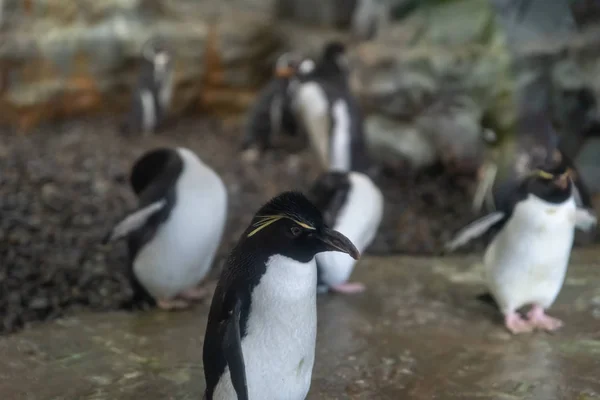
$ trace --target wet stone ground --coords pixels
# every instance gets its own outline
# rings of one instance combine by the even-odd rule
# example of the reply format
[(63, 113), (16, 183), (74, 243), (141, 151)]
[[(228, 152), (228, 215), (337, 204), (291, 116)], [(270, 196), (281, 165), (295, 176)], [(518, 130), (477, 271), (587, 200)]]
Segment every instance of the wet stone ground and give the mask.
[[(126, 259), (125, 246), (122, 242), (102, 249), (98, 244), (109, 229), (136, 205), (128, 181), (131, 164), (144, 152), (158, 146), (188, 146), (218, 172), (226, 183), (229, 194), (229, 212), (226, 230), (216, 262), (218, 266), (262, 203), (284, 190), (295, 189), (306, 190), (316, 175), (314, 157), (309, 150), (299, 153), (295, 163), (287, 151), (279, 150), (269, 154), (256, 165), (242, 163), (239, 151), (241, 132), (239, 125), (208, 120), (180, 120), (163, 133), (143, 138), (139, 136), (124, 137), (116, 133), (116, 120), (100, 118), (86, 121), (72, 121), (45, 127), (23, 135), (0, 130), (0, 335), (17, 331), (31, 322), (54, 319), (71, 312), (86, 310), (117, 310), (132, 297), (130, 287), (125, 277)], [(459, 227), (471, 217), (468, 207), (468, 191), (473, 179), (453, 179), (444, 175), (430, 173), (414, 177), (383, 176), (379, 181), (386, 199), (386, 215), (377, 238), (369, 250), (371, 254), (409, 253), (416, 254), (432, 254)]]
[[(353, 278), (367, 283), (368, 292), (352, 297), (330, 295), (319, 297), (319, 323), (316, 361), (309, 399), (320, 399), (505, 400), (600, 400), (600, 247), (575, 251), (566, 283), (550, 314), (565, 320), (566, 326), (554, 334), (538, 333), (513, 337), (505, 331), (496, 310), (474, 299), (483, 289), (480, 279), (478, 257), (426, 258), (366, 256), (361, 262)], [(200, 304), (192, 310), (174, 313), (151, 311), (139, 313), (84, 313), (33, 327), (17, 334), (0, 338), (0, 398), (15, 400), (180, 400), (201, 398), (204, 384), (201, 356), (208, 304)]]

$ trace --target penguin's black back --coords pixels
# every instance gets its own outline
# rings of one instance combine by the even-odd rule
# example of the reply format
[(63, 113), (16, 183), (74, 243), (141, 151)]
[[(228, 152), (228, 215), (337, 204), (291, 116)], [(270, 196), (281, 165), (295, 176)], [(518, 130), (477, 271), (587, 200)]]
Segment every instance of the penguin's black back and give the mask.
[(176, 194), (175, 185), (184, 168), (183, 162), (179, 154), (175, 149), (167, 148), (160, 148), (149, 151), (137, 160), (132, 169), (130, 176), (130, 183), (134, 192), (138, 197), (139, 208), (145, 207), (157, 201), (165, 200), (166, 204), (162, 209), (149, 218), (145, 225), (130, 234), (127, 239), (129, 262), (128, 274), (134, 293), (132, 304), (143, 302), (154, 304), (154, 300), (147, 292), (138, 281), (133, 271), (133, 264), (140, 249), (152, 239), (160, 225), (167, 220), (176, 203)]

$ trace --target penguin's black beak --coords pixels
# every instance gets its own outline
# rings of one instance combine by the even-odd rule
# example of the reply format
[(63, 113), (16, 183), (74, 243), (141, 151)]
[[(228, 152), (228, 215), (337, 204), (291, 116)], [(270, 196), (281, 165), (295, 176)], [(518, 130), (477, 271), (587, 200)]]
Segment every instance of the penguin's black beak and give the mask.
[(318, 239), (325, 243), (326, 247), (328, 251), (336, 251), (345, 253), (351, 256), (353, 259), (358, 260), (360, 257), (360, 253), (351, 241), (345, 236), (337, 231), (328, 228), (324, 228), (320, 234), (318, 235)]

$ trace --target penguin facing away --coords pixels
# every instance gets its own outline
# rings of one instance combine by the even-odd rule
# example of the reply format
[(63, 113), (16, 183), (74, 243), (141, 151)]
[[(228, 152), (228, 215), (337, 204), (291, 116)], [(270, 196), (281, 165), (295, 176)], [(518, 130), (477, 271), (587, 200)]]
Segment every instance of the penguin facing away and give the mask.
[[(350, 239), (361, 253), (371, 244), (379, 228), (382, 218), (384, 206), (384, 202), (382, 193), (372, 180), (365, 174), (357, 172), (328, 172), (319, 177), (312, 186), (309, 195), (314, 204), (323, 212), (326, 223)], [(320, 291), (330, 290), (341, 293), (357, 293), (364, 290), (364, 286), (360, 283), (347, 283), (357, 261), (345, 254), (336, 252), (319, 253), (316, 258), (319, 275), (318, 283)]]
[(172, 58), (168, 50), (156, 41), (150, 40), (142, 47), (142, 57), (138, 81), (132, 96), (132, 108), (122, 129), (127, 132), (140, 132), (147, 134), (157, 131), (165, 122), (172, 98), (174, 78)]
[(227, 212), (227, 191), (220, 177), (188, 148), (158, 148), (144, 154), (134, 163), (130, 177), (130, 184), (138, 199), (138, 207), (111, 230), (104, 240), (105, 244), (123, 238), (127, 239), (129, 258), (129, 276), (134, 292), (134, 304), (139, 301), (146, 301), (165, 309), (186, 308), (191, 300), (197, 300), (206, 296), (206, 289), (198, 285), (210, 270), (224, 230)]
[(258, 211), (228, 258), (220, 277), (213, 298), (209, 314), (203, 350), (203, 359), (206, 383), (205, 400), (257, 399), (266, 400), (301, 400), (305, 398), (310, 387), (315, 353), (316, 329), (316, 291), (317, 275), (315, 255), (325, 251), (340, 251), (358, 260), (360, 253), (344, 235), (327, 227), (319, 210), (300, 192), (284, 192), (267, 203)]
[[(572, 184), (565, 162), (555, 163), (546, 163), (544, 167), (535, 169), (510, 193), (510, 201), (504, 202), (503, 208), (475, 221), (462, 229), (446, 247), (452, 250), (489, 231), (491, 239), (484, 256), (484, 273), (486, 282), (493, 298), (503, 314), (506, 328), (514, 334), (529, 332), (535, 329), (554, 331), (563, 325), (561, 321), (544, 313), (552, 305), (563, 284), (573, 243), (575, 228), (589, 231), (596, 223), (596, 217), (587, 210), (576, 207)], [(526, 305), (532, 305), (525, 320), (516, 310)]]
[(303, 60), (298, 67), (296, 75), (290, 84), (290, 90), (292, 98), (292, 107), (297, 119), (308, 135), (312, 146), (318, 154), (322, 167), (326, 171), (333, 170), (365, 172), (369, 166), (364, 134), (364, 118), (361, 107), (351, 92), (347, 80), (346, 68), (339, 63), (344, 54), (338, 51), (343, 51), (343, 47), (331, 46), (318, 63), (310, 59)]

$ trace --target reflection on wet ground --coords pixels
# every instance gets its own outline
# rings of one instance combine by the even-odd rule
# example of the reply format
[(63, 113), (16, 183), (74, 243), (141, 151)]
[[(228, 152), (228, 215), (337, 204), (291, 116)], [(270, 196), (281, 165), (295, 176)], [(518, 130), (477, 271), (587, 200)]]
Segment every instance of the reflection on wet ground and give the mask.
[[(504, 330), (500, 317), (493, 308), (474, 299), (483, 290), (478, 273), (478, 257), (454, 258), (365, 257), (353, 277), (368, 284), (368, 292), (352, 297), (331, 295), (319, 297), (319, 329), (317, 357), (309, 399), (467, 399), (570, 399), (577, 400), (600, 399), (600, 248), (577, 251), (573, 256), (566, 285), (550, 313), (566, 321), (566, 326), (553, 335), (543, 333), (514, 337)], [(151, 312), (140, 314), (110, 313), (85, 314), (33, 328), (0, 340), (0, 399), (57, 400), (201, 399), (204, 383), (201, 360), (203, 334), (206, 322), (207, 305), (200, 305), (191, 311), (177, 313)]]

